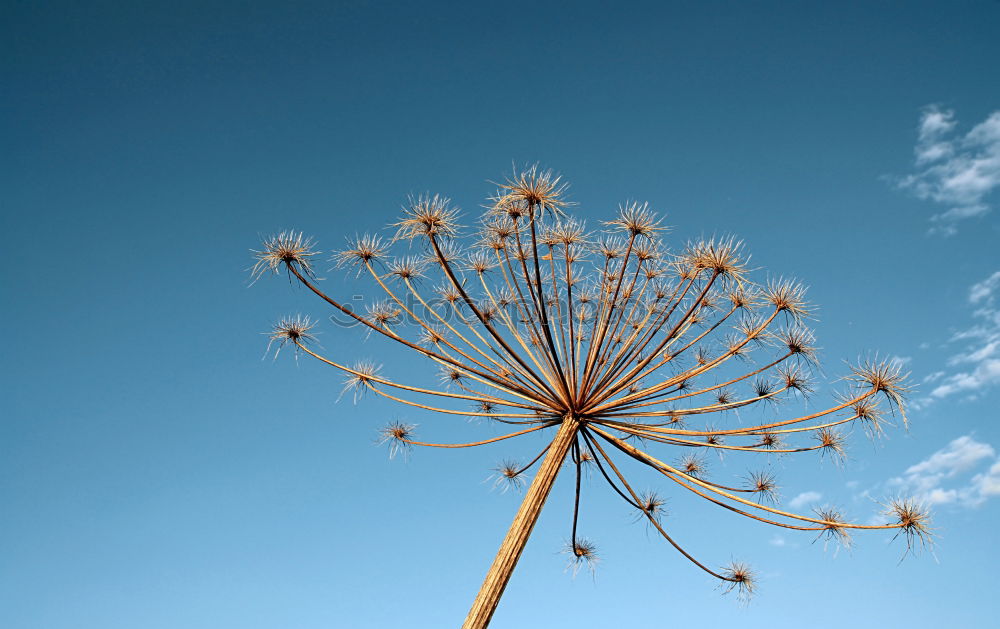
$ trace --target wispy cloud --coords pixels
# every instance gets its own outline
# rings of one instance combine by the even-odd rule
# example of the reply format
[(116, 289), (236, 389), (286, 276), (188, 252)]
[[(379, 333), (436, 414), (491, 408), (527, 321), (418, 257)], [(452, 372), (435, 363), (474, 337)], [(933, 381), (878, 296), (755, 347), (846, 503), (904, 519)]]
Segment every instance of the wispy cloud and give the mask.
[[(1000, 463), (995, 450), (990, 444), (978, 441), (969, 434), (956, 439), (927, 458), (907, 468), (902, 475), (888, 480), (885, 486), (889, 491), (909, 495), (926, 505), (954, 504), (969, 507), (977, 507), (991, 497), (1000, 495)], [(989, 461), (993, 462), (987, 470), (970, 476), (973, 471)]]
[(788, 502), (788, 506), (794, 509), (800, 509), (804, 507), (817, 502), (822, 498), (821, 494), (815, 491), (807, 491), (799, 494), (793, 498)]
[(973, 325), (954, 334), (949, 342), (962, 345), (963, 349), (950, 357), (947, 362), (950, 371), (938, 371), (926, 377), (924, 381), (935, 385), (928, 396), (918, 401), (918, 405), (925, 405), (935, 400), (961, 393), (974, 397), (987, 387), (1000, 384), (1000, 298), (1000, 270), (970, 287), (967, 300), (973, 308)]
[(998, 288), (1000, 288), (1000, 271), (996, 271), (988, 278), (972, 286), (969, 293), (969, 300), (973, 305), (982, 304), (990, 306), (994, 303), (994, 298)]
[(890, 363), (897, 367), (901, 369), (907, 366), (912, 360), (912, 356), (905, 356), (893, 355), (888, 359)]
[(930, 232), (949, 236), (957, 233), (957, 222), (984, 215), (992, 210), (986, 201), (991, 192), (1000, 186), (1000, 111), (994, 112), (964, 135), (954, 133), (957, 125), (954, 112), (932, 104), (923, 110), (918, 128), (918, 139), (915, 149), (915, 172), (897, 180), (898, 185), (923, 200), (929, 200), (948, 208), (932, 216)]
[(971, 486), (974, 492), (980, 499), (985, 500), (992, 497), (1000, 496), (1000, 459), (992, 464), (990, 468), (985, 472), (977, 475), (973, 477)]

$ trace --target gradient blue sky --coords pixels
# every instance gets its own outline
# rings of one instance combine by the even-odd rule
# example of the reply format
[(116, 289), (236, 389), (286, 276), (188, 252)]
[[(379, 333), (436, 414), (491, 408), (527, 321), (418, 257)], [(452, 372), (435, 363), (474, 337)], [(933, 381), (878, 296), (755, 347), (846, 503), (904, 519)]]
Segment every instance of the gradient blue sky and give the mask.
[[(328, 314), (303, 292), (273, 277), (248, 288), (249, 250), (269, 231), (301, 228), (332, 250), (348, 235), (385, 226), (409, 193), (440, 192), (473, 211), (514, 163), (539, 162), (570, 180), (577, 214), (596, 222), (627, 198), (648, 201), (667, 216), (676, 243), (701, 235), (734, 234), (746, 240), (758, 267), (804, 280), (821, 312), (816, 328), (831, 379), (868, 349), (903, 359), (917, 384), (911, 427), (874, 446), (856, 438), (845, 469), (803, 458), (780, 463), (785, 501), (839, 504), (856, 520), (873, 516), (872, 497), (910, 490), (935, 503), (936, 551), (899, 561), (904, 546), (883, 534), (861, 535), (851, 553), (746, 522), (679, 495), (670, 497), (670, 530), (708, 564), (744, 558), (761, 572), (760, 594), (746, 609), (652, 536), (596, 480), (588, 491), (584, 519), (604, 558), (594, 579), (564, 572), (570, 496), (565, 480), (556, 488), (495, 617), (494, 627), (684, 626), (990, 626), (995, 620), (996, 525), (1000, 514), (1000, 253), (996, 188), (1000, 183), (1000, 2), (983, 2), (507, 3), (5, 3), (1, 13), (0, 200), (9, 261), (0, 269), (8, 343), (3, 363), (4, 407), (0, 424), (0, 626), (12, 628), (445, 627), (460, 623), (516, 507), (518, 496), (492, 491), (485, 480), (500, 457), (534, 451), (528, 440), (471, 451), (419, 451), (407, 463), (372, 445), (377, 427), (396, 417), (439, 430), (441, 421), (370, 400), (337, 402), (341, 377), (304, 359), (261, 360), (268, 325), (284, 313)], [(389, 373), (415, 372), (413, 359), (356, 332), (325, 327), (323, 346), (343, 357), (378, 357)], [(461, 425), (454, 436), (493, 434), (491, 426)], [(333, 272), (330, 290), (354, 291)]]

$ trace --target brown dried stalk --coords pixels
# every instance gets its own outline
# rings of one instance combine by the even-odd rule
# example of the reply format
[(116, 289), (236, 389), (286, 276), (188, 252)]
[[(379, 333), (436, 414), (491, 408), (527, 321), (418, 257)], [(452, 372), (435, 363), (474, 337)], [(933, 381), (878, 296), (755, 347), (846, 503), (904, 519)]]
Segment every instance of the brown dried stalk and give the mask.
[[(517, 429), (500, 437), (460, 445), (415, 441), (412, 426), (394, 422), (380, 433), (393, 452), (418, 446), (475, 447), (550, 428), (554, 434), (546, 449), (523, 468), (509, 461), (498, 468), (499, 480), (518, 486), (529, 468), (540, 465), (465, 622), (467, 629), (487, 626), (567, 455), (577, 471), (569, 554), (574, 565), (594, 565), (597, 547), (578, 536), (581, 466), (592, 463), (614, 491), (689, 561), (744, 596), (755, 587), (752, 570), (740, 562), (715, 570), (696, 560), (664, 529), (662, 500), (656, 493), (636, 493), (612, 455), (633, 459), (709, 502), (759, 522), (849, 543), (851, 530), (890, 529), (906, 535), (908, 547), (928, 541), (928, 514), (908, 499), (886, 505), (892, 521), (877, 525), (851, 524), (831, 507), (806, 516), (779, 509), (774, 476), (759, 471), (728, 484), (707, 480), (704, 460), (690, 454), (693, 448), (759, 454), (818, 452), (843, 457), (844, 429), (859, 421), (871, 435), (881, 434), (885, 408), (903, 417), (904, 377), (895, 363), (875, 360), (853, 367), (837, 403), (821, 411), (734, 428), (721, 428), (707, 420), (756, 405), (771, 405), (811, 391), (808, 373), (815, 356), (812, 334), (802, 325), (810, 312), (801, 286), (784, 280), (758, 284), (749, 278), (741, 243), (731, 239), (691, 242), (679, 253), (668, 252), (659, 238), (664, 229), (645, 203), (625, 205), (600, 234), (587, 234), (582, 224), (566, 217), (565, 185), (550, 173), (532, 167), (506, 180), (482, 217), (476, 242), (462, 248), (456, 211), (445, 198), (412, 198), (390, 243), (372, 235), (359, 238), (336, 256), (338, 263), (368, 275), (387, 297), (361, 316), (323, 292), (313, 274), (313, 241), (289, 231), (265, 240), (252, 276), (284, 270), (354, 323), (421, 354), (440, 367), (448, 391), (403, 384), (382, 376), (373, 364), (343, 365), (310, 349), (312, 322), (302, 317), (280, 321), (271, 335), (272, 344), (289, 345), (347, 374), (346, 391), (367, 392), (434, 413), (491, 418)], [(687, 449), (688, 456), (673, 466), (644, 449), (655, 443)], [(389, 250), (397, 240), (423, 246), (426, 257), (390, 257)], [(433, 277), (438, 283), (435, 298), (420, 291)], [(472, 405), (472, 410), (445, 407), (456, 402)]]

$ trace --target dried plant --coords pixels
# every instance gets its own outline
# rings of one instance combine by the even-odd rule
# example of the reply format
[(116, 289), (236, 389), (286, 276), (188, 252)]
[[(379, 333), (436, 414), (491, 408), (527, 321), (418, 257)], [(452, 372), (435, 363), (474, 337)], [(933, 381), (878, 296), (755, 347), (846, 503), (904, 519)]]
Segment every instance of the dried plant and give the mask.
[[(498, 486), (519, 489), (529, 469), (538, 469), (463, 626), (487, 626), (560, 469), (567, 461), (575, 470), (575, 496), (568, 550), (573, 570), (597, 563), (597, 546), (578, 536), (582, 467), (592, 467), (633, 511), (690, 562), (719, 580), (724, 590), (749, 595), (755, 587), (752, 570), (740, 562), (716, 569), (698, 561), (667, 532), (663, 499), (655, 492), (637, 493), (620, 464), (628, 459), (654, 471), (666, 481), (727, 510), (767, 524), (849, 544), (851, 530), (892, 529), (904, 534), (909, 549), (928, 540), (927, 513), (911, 500), (890, 502), (885, 524), (851, 524), (833, 507), (804, 516), (778, 507), (777, 482), (770, 471), (755, 471), (728, 484), (711, 480), (701, 449), (755, 457), (814, 452), (840, 459), (845, 455), (845, 430), (858, 422), (873, 436), (881, 433), (886, 409), (905, 418), (903, 403), (907, 388), (897, 363), (874, 359), (854, 366), (831, 407), (801, 415), (782, 415), (780, 403), (812, 394), (810, 371), (816, 363), (815, 340), (804, 324), (811, 312), (802, 286), (789, 280), (752, 281), (741, 242), (730, 238), (694, 241), (673, 252), (661, 240), (666, 229), (646, 204), (629, 203), (597, 233), (588, 233), (581, 222), (566, 216), (565, 185), (552, 173), (532, 167), (509, 177), (490, 200), (473, 238), (462, 239), (457, 210), (442, 196), (411, 198), (389, 243), (376, 236), (358, 237), (334, 257), (338, 265), (367, 275), (385, 295), (362, 316), (324, 292), (313, 271), (314, 244), (300, 234), (288, 232), (266, 239), (257, 254), (252, 276), (284, 270), (358, 327), (402, 345), (438, 365), (443, 385), (426, 388), (389, 379), (372, 363), (347, 364), (320, 354), (308, 344), (312, 322), (302, 318), (281, 320), (271, 335), (271, 342), (291, 346), (346, 374), (345, 392), (373, 394), (433, 413), (483, 418), (512, 427), (508, 434), (470, 443), (429, 443), (416, 440), (411, 425), (394, 422), (379, 433), (393, 454), (416, 447), (475, 447), (546, 430), (552, 435), (545, 448), (524, 465), (508, 460), (493, 469)], [(755, 423), (732, 420), (758, 406), (772, 418)], [(404, 256), (389, 253), (402, 242), (410, 244)], [(669, 446), (680, 450), (671, 457), (652, 452)]]

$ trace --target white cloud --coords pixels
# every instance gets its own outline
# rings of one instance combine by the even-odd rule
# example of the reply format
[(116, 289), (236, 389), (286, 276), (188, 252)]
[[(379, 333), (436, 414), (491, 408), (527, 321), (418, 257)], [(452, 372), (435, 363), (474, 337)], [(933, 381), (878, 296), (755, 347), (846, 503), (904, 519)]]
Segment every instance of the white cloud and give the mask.
[(954, 440), (946, 447), (936, 452), (927, 459), (908, 468), (904, 474), (909, 475), (926, 475), (930, 474), (950, 477), (967, 470), (983, 458), (995, 456), (995, 450), (988, 444), (976, 441), (970, 436), (963, 436)]
[(940, 379), (946, 375), (946, 372), (942, 371), (936, 371), (929, 374), (922, 379), (922, 383), (929, 383), (934, 382)]
[[(978, 506), (991, 497), (1000, 495), (1000, 462), (993, 447), (989, 444), (978, 441), (967, 435), (956, 439), (924, 460), (909, 467), (901, 476), (890, 479), (886, 484), (893, 492), (909, 494), (925, 505), (957, 504), (968, 507)], [(992, 466), (986, 471), (968, 478), (968, 473), (980, 465), (985, 460), (993, 460)]]
[(936, 400), (960, 393), (975, 397), (988, 387), (1000, 385), (1000, 309), (997, 305), (997, 296), (1000, 292), (1000, 271), (996, 271), (983, 280), (972, 285), (969, 290), (968, 299), (970, 304), (977, 307), (972, 314), (976, 322), (971, 326), (953, 334), (948, 343), (964, 343), (964, 348), (951, 355), (946, 363), (951, 370), (934, 372), (924, 378), (924, 383), (935, 383), (927, 397), (917, 400), (917, 406), (924, 407)]
[(776, 534), (770, 539), (768, 543), (773, 546), (778, 547), (783, 547), (787, 545), (787, 541), (781, 536)]
[(952, 366), (965, 363), (983, 363), (992, 357), (997, 354), (997, 350), (1000, 345), (1000, 339), (992, 339), (980, 346), (971, 346), (968, 351), (956, 354), (949, 358), (948, 364)]
[(976, 475), (972, 480), (972, 486), (977, 497), (983, 500), (996, 496), (1000, 496), (1000, 461), (996, 461), (987, 472)]
[(935, 161), (948, 156), (953, 152), (953, 148), (949, 142), (945, 142), (941, 139), (953, 130), (956, 124), (953, 111), (942, 111), (935, 106), (930, 106), (924, 110), (919, 126), (919, 141), (915, 151), (918, 164)]
[(921, 142), (933, 142), (942, 135), (951, 131), (955, 127), (954, 116), (954, 112), (950, 111), (942, 111), (936, 106), (928, 106), (925, 110), (921, 121), (919, 131)]
[(898, 368), (902, 368), (909, 364), (912, 360), (912, 357), (908, 356), (902, 356), (894, 355), (889, 357), (888, 361)]
[(974, 395), (977, 391), (985, 387), (1000, 384), (1000, 359), (990, 359), (980, 363), (974, 369), (953, 374), (945, 379), (942, 384), (934, 388), (931, 392), (931, 396), (938, 398), (949, 396), (958, 393), (967, 392)]
[(985, 215), (992, 208), (984, 201), (1000, 185), (1000, 111), (994, 112), (963, 136), (954, 134), (956, 124), (954, 111), (941, 109), (937, 106), (928, 106), (922, 113), (918, 129), (918, 141), (915, 147), (915, 172), (898, 180), (898, 185), (921, 199), (948, 206), (948, 209), (931, 216), (931, 233), (950, 235), (957, 233), (957, 222)]
[(818, 502), (823, 497), (820, 493), (813, 491), (807, 491), (799, 494), (789, 501), (788, 506), (793, 509), (800, 509), (810, 504)]
[(970, 289), (969, 294), (969, 302), (975, 305), (984, 301), (990, 305), (993, 303), (994, 294), (1000, 286), (1000, 271), (996, 271), (986, 279), (973, 285)]

